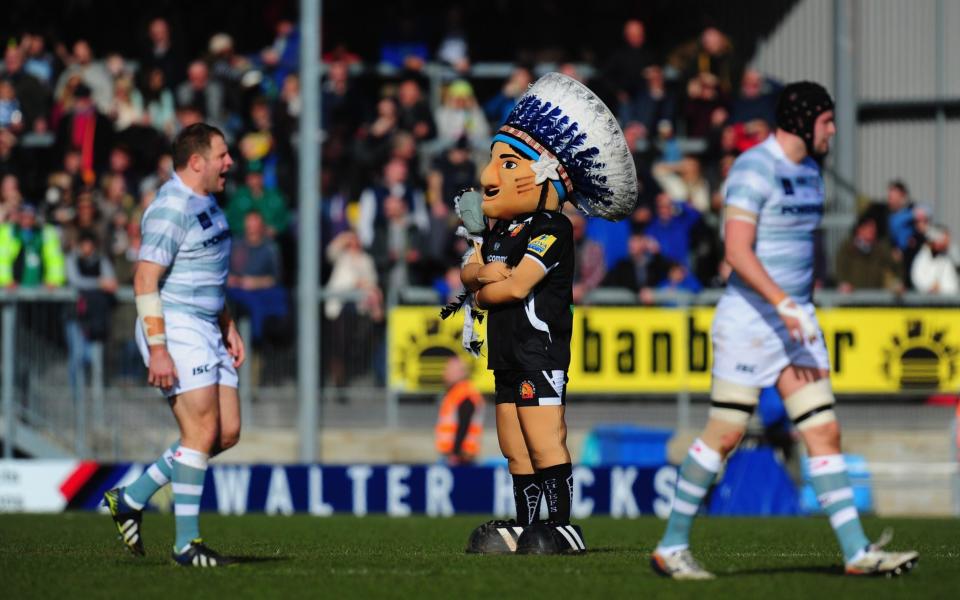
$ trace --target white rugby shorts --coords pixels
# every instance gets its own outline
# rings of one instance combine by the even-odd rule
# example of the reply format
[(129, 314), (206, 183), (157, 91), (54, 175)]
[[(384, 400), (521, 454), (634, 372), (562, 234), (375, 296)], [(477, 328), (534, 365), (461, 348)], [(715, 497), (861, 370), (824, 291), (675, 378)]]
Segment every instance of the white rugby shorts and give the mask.
[[(175, 365), (178, 377), (173, 387), (161, 390), (167, 398), (185, 392), (213, 385), (238, 386), (238, 376), (231, 357), (227, 352), (218, 324), (187, 313), (175, 312), (165, 312), (164, 317), (168, 351)], [(145, 365), (149, 368), (149, 350), (141, 320), (138, 317), (135, 328), (136, 341)]]
[[(754, 303), (739, 295), (725, 294), (718, 303), (712, 325), (712, 340), (714, 356), (712, 373), (713, 377), (741, 385), (756, 387), (767, 387), (776, 383), (780, 374), (787, 366), (792, 365), (829, 370), (829, 358), (822, 331), (814, 342), (798, 342), (791, 339), (783, 322), (773, 306), (763, 301)], [(805, 303), (798, 305), (809, 314), (819, 329), (813, 303)]]

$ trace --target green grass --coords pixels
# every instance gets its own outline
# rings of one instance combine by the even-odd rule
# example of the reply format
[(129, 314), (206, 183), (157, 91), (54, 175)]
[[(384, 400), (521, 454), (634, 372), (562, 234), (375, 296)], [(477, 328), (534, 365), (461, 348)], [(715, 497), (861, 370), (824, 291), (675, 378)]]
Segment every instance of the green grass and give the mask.
[(652, 517), (624, 521), (598, 517), (581, 522), (590, 552), (582, 556), (554, 557), (465, 555), (463, 549), (469, 531), (482, 520), (478, 517), (389, 519), (384, 517), (334, 518), (202, 515), (203, 537), (218, 551), (249, 558), (249, 562), (223, 570), (178, 569), (168, 559), (173, 527), (173, 517), (149, 513), (144, 522), (148, 557), (136, 559), (122, 548), (108, 516), (88, 513), (46, 516), (0, 515), (0, 597), (7, 599), (34, 598), (83, 599), (91, 598), (184, 600), (197, 597), (236, 600), (243, 598), (501, 598), (514, 600), (586, 598), (818, 598), (955, 598), (960, 585), (958, 564), (960, 521), (952, 519), (867, 519), (867, 532), (875, 537), (885, 524), (896, 527), (895, 548), (914, 548), (922, 552), (919, 566), (909, 575), (893, 580), (843, 577), (840, 557), (825, 519), (698, 519), (692, 540), (697, 557), (720, 576), (713, 582), (674, 582), (656, 577), (647, 566), (647, 555), (661, 533), (664, 523)]

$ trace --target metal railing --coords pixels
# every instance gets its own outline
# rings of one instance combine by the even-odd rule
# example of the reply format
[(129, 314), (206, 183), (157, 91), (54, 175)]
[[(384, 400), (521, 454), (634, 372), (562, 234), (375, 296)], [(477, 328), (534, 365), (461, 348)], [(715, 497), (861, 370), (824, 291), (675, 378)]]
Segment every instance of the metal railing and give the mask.
[[(77, 323), (70, 313), (77, 296), (74, 290), (20, 289), (0, 290), (0, 410), (5, 457), (12, 457), (18, 441), (29, 439), (75, 456), (117, 459), (150, 455), (164, 448), (176, 431), (165, 402), (157, 391), (147, 386), (142, 360), (133, 340), (134, 307), (132, 289), (120, 289), (109, 336), (100, 342), (78, 342)], [(409, 396), (387, 385), (388, 327), (357, 310), (360, 293), (335, 294), (321, 290), (322, 343), (320, 357), (321, 388), (316, 391), (322, 427), (365, 428), (430, 427), (435, 417), (434, 400), (421, 394)], [(291, 314), (285, 327), (269, 324), (260, 340), (252, 340), (250, 320), (240, 318), (241, 333), (249, 346), (248, 360), (240, 371), (240, 395), (245, 428), (294, 429), (297, 423), (295, 315)], [(585, 425), (615, 418), (687, 429), (704, 418), (701, 397), (682, 387), (677, 394), (618, 394), (614, 397), (598, 395), (577, 404), (578, 424)], [(817, 293), (817, 302), (824, 307), (857, 306), (913, 307), (922, 306), (960, 306), (960, 297), (935, 297), (912, 293), (897, 295), (881, 291), (861, 291), (849, 295), (826, 291)], [(656, 303), (677, 308), (715, 305), (723, 290), (708, 290), (698, 294), (655, 292)], [(629, 290), (601, 288), (588, 295), (585, 305), (636, 306), (637, 296)], [(395, 305), (440, 305), (433, 289), (411, 288), (390, 296), (385, 314)], [(878, 417), (867, 407), (850, 407), (851, 418), (870, 423)], [(334, 298), (344, 307), (335, 320), (327, 317), (322, 309)], [(917, 428), (929, 427), (930, 423), (917, 421)]]

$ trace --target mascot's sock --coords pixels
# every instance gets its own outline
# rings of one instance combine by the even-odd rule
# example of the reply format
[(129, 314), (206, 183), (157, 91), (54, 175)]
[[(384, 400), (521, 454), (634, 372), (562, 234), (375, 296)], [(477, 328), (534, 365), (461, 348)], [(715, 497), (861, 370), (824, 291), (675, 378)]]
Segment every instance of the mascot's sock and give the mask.
[(536, 474), (512, 474), (514, 494), (518, 525), (527, 526), (537, 521), (539, 516), (539, 508), (542, 491), (540, 480)]
[(572, 463), (565, 463), (543, 469), (538, 472), (547, 506), (550, 520), (560, 524), (568, 524), (570, 520), (573, 486)]

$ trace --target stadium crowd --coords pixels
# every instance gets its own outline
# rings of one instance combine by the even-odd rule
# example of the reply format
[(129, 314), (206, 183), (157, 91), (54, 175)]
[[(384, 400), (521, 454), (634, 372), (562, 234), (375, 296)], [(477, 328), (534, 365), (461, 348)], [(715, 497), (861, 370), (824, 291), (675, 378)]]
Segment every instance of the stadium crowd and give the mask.
[[(0, 286), (73, 286), (105, 294), (130, 283), (140, 241), (139, 218), (171, 171), (170, 140), (182, 128), (201, 119), (223, 129), (239, 166), (222, 201), (235, 237), (229, 297), (251, 315), (257, 340), (270, 320), (287, 318), (287, 289), (294, 284), (298, 117), (302, 109), (298, 79), (299, 33), (293, 20), (278, 20), (273, 43), (255, 54), (238, 53), (229, 34), (213, 34), (202, 56), (186, 56), (171, 36), (168, 22), (158, 17), (148, 24), (147, 44), (138, 55), (100, 55), (82, 38), (71, 44), (26, 30), (5, 42), (0, 78)], [(535, 76), (532, 65), (516, 64), (499, 89), (485, 95), (483, 82), (471, 76), (469, 47), (463, 34), (452, 28), (436, 50), (419, 43), (383, 43), (379, 56), (360, 57), (341, 45), (324, 53), (322, 90), (324, 279), (330, 289), (360, 294), (359, 302), (328, 302), (324, 315), (334, 322), (350, 311), (381, 321), (385, 297), (406, 286), (428, 286), (446, 298), (459, 293), (458, 264), (465, 245), (455, 235), (454, 197), (459, 189), (477, 184), (491, 136)], [(607, 286), (630, 288), (644, 304), (661, 288), (690, 290), (722, 286), (725, 278), (720, 235), (724, 177), (735, 157), (770, 134), (780, 84), (744, 64), (727, 35), (713, 26), (675, 48), (648, 48), (643, 22), (625, 21), (621, 49), (589, 68), (565, 63), (558, 68), (595, 88), (615, 110), (634, 153), (643, 192), (633, 217), (620, 224), (585, 218), (568, 207), (580, 249), (575, 299), (582, 302), (592, 289)], [(840, 289), (914, 289), (931, 293), (957, 293), (957, 254), (946, 229), (930, 222), (930, 207), (911, 200), (906, 183), (892, 180), (886, 200), (868, 205), (838, 252), (834, 268), (818, 265), (821, 284)], [(438, 106), (430, 102), (425, 65), (432, 60), (452, 67)]]

